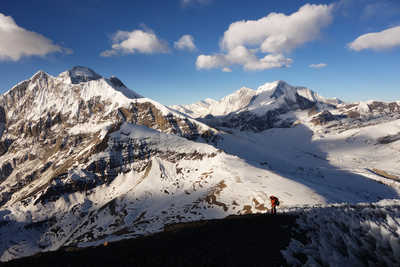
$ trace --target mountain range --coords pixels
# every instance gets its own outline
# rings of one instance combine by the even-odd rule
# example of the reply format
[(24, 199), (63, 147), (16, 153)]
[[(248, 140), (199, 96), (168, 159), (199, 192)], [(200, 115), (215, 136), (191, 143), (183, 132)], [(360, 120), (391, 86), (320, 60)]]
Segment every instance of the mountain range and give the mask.
[(92, 246), (122, 239), (138, 237), (160, 231), (168, 224), (198, 220), (221, 218), (232, 215), (268, 212), (270, 194), (279, 197), (281, 203), (280, 210), (324, 204), (374, 202), (384, 199), (398, 199), (400, 191), (400, 172), (396, 167), (400, 159), (400, 102), (389, 103), (378, 101), (346, 103), (338, 99), (325, 98), (305, 87), (292, 86), (283, 81), (268, 82), (255, 90), (244, 87), (219, 101), (208, 99), (190, 105), (164, 106), (129, 89), (116, 77), (105, 78), (87, 67), (77, 66), (54, 77), (42, 71), (19, 83), (0, 96), (0, 260), (5, 261), (63, 247)]

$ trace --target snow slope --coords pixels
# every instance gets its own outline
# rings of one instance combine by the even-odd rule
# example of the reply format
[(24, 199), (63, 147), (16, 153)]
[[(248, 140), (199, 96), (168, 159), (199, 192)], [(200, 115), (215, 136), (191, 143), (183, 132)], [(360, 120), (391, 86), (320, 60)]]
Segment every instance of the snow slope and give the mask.
[[(156, 153), (148, 159), (134, 161), (125, 165), (126, 171), (122, 171), (110, 184), (105, 184), (85, 191), (66, 194), (55, 200), (40, 201), (40, 195), (29, 203), (17, 202), (5, 206), (2, 211), (2, 222), (9, 226), (0, 228), (2, 261), (31, 254), (42, 250), (53, 250), (65, 245), (77, 245), (84, 246), (98, 244), (105, 241), (137, 236), (162, 230), (164, 225), (175, 222), (224, 217), (230, 214), (241, 214), (258, 211), (265, 213), (269, 194), (286, 195), (282, 200), (282, 206), (323, 203), (323, 198), (303, 185), (264, 169), (257, 168), (234, 156), (228, 155), (207, 144), (196, 143), (174, 135), (164, 134), (146, 127), (129, 124), (124, 124), (119, 131), (112, 133), (107, 149), (103, 152), (94, 155), (86, 165), (100, 161), (117, 153), (116, 147), (134, 145)], [(53, 186), (61, 188), (75, 180), (88, 180), (86, 167), (78, 165), (62, 180), (55, 180)], [(141, 171), (134, 171), (140, 165), (147, 166)], [(140, 150), (130, 152), (140, 154), (145, 152)]]
[(304, 238), (294, 238), (286, 249), (282, 251), (287, 263), (291, 266), (397, 266), (400, 261), (400, 243), (399, 239), (400, 229), (400, 200), (384, 200), (376, 203), (364, 203), (356, 205), (340, 204), (325, 206), (304, 207), (293, 210), (287, 212), (299, 215), (297, 220), (298, 228), (298, 235)]

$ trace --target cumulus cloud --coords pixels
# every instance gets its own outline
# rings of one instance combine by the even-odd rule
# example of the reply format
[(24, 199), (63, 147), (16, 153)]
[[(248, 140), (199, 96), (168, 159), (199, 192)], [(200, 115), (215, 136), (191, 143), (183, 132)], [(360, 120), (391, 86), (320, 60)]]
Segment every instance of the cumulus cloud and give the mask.
[(348, 44), (349, 48), (356, 51), (359, 51), (367, 49), (378, 50), (383, 50), (392, 48), (400, 45), (400, 26), (397, 26), (384, 30), (380, 32), (368, 33), (360, 36), (352, 42)]
[(232, 70), (230, 68), (226, 67), (222, 68), (222, 71), (225, 72), (232, 72)]
[(58, 52), (69, 54), (73, 53), (71, 49), (67, 49), (53, 43), (53, 41), (40, 34), (25, 29), (17, 25), (13, 18), (0, 13), (0, 60), (6, 60), (17, 61), (25, 56), (44, 56), (51, 53)]
[(310, 64), (309, 66), (310, 68), (314, 68), (318, 69), (326, 67), (328, 65), (325, 63), (320, 63), (318, 64)]
[(183, 50), (187, 50), (192, 51), (196, 50), (196, 47), (194, 43), (194, 39), (193, 36), (189, 35), (183, 35), (178, 41), (174, 42), (174, 46), (176, 49)]
[(281, 13), (272, 13), (258, 20), (239, 21), (231, 24), (228, 29), (224, 34), (221, 44), (224, 49), (231, 49), (239, 45), (246, 45), (261, 46), (262, 52), (276, 53), (289, 52), (293, 49), (305, 43), (316, 39), (319, 35), (321, 28), (331, 23), (332, 19), (332, 5), (314, 5), (306, 4), (296, 12), (288, 16)]
[[(264, 17), (257, 20), (238, 21), (231, 24), (224, 34), (220, 44), (220, 49), (224, 52), (212, 55), (200, 55), (196, 62), (197, 69), (205, 69), (225, 67), (236, 64), (242, 65), (245, 70), (261, 70), (284, 67), (290, 67), (292, 60), (284, 55), (289, 53), (296, 48), (319, 37), (322, 28), (330, 24), (332, 20), (333, 5), (316, 5), (306, 4), (300, 8), (297, 12), (287, 15), (280, 13), (271, 13)], [(258, 54), (264, 54), (259, 58)]]
[(132, 32), (126, 31), (117, 31), (112, 38), (112, 47), (110, 50), (106, 50), (101, 53), (101, 56), (106, 57), (113, 56), (119, 54), (128, 54), (141, 53), (145, 54), (162, 53), (168, 53), (169, 51), (168, 45), (166, 41), (159, 39), (154, 32), (149, 29), (145, 29), (143, 30), (133, 30)]
[(233, 65), (242, 65), (245, 70), (255, 71), (256, 70), (264, 70), (273, 68), (290, 67), (292, 59), (286, 57), (281, 54), (269, 54), (262, 58), (258, 58), (254, 53), (243, 46), (238, 46), (230, 51), (226, 54), (202, 55), (198, 56), (196, 63), (196, 67), (199, 69), (203, 69), (222, 68)]

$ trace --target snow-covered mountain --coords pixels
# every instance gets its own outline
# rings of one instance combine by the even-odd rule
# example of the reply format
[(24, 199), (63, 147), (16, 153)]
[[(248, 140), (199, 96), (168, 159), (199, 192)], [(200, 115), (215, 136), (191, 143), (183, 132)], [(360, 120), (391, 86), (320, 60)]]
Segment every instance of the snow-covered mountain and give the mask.
[(282, 115), (291, 111), (311, 109), (312, 107), (316, 111), (324, 110), (333, 108), (342, 103), (342, 101), (335, 99), (328, 99), (320, 96), (308, 88), (292, 86), (283, 81), (276, 81), (271, 83), (267, 83), (261, 86), (256, 90), (244, 87), (230, 95), (223, 98), (219, 101), (210, 100), (210, 99), (189, 105), (180, 105), (170, 106), (174, 109), (189, 115), (215, 127), (238, 128), (245, 130), (261, 131), (269, 128), (278, 127), (285, 127), (291, 125), (294, 121), (287, 118), (281, 119)]
[[(304, 87), (292, 86), (283, 81), (276, 81), (271, 83), (267, 83), (261, 86), (256, 90), (244, 87), (237, 91), (223, 98), (219, 101), (209, 99), (188, 105), (179, 105), (171, 106), (171, 108), (188, 115), (212, 127), (229, 131), (237, 129), (244, 131), (260, 132), (272, 128), (289, 128), (303, 120), (305, 115), (310, 122), (315, 125), (324, 125), (330, 122), (336, 122), (341, 125), (345, 125), (344, 128), (356, 127), (373, 124), (385, 121), (398, 119), (400, 114), (400, 101), (392, 102), (373, 101), (350, 103), (346, 103), (336, 98), (325, 98), (313, 91)], [(303, 111), (307, 111), (306, 115)]]
[[(75, 67), (54, 77), (42, 71), (15, 86), (0, 97), (0, 256), (3, 261), (65, 246), (89, 246), (109, 241), (140, 236), (162, 230), (165, 225), (177, 222), (224, 217), (231, 214), (243, 214), (268, 211), (268, 196), (273, 194), (281, 198), (281, 208), (307, 205), (345, 202), (356, 203), (398, 198), (400, 190), (398, 179), (400, 172), (395, 168), (398, 157), (400, 124), (395, 111), (384, 117), (380, 116), (392, 105), (375, 108), (368, 118), (363, 112), (358, 117), (353, 114), (363, 104), (346, 105), (337, 100), (326, 100), (308, 89), (290, 86), (282, 81), (262, 86), (256, 91), (244, 88), (219, 102), (205, 100), (202, 109), (214, 110), (215, 118), (203, 118), (202, 122), (152, 100), (141, 96), (129, 89), (117, 77), (105, 78), (85, 67)], [(262, 117), (273, 115), (279, 119), (270, 123)], [(227, 124), (209, 123), (213, 119)]]
[(204, 117), (208, 115), (217, 116), (224, 116), (233, 112), (238, 113), (245, 111), (250, 111), (260, 115), (264, 114), (271, 110), (286, 108), (292, 109), (299, 108), (304, 108), (311, 105), (314, 103), (318, 105), (330, 105), (335, 106), (343, 102), (339, 100), (323, 98), (316, 93), (309, 89), (304, 87), (298, 87), (292, 86), (283, 81), (274, 81), (276, 82), (267, 83), (261, 86), (256, 90), (245, 87), (225, 97), (218, 101), (211, 99), (207, 99), (193, 104), (185, 105), (175, 105), (170, 107), (172, 108), (189, 115), (195, 118)]

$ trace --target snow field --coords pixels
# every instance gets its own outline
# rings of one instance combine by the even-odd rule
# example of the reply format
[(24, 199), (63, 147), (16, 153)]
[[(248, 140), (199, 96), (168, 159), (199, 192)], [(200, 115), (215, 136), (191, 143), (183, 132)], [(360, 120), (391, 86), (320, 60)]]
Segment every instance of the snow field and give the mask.
[(400, 200), (383, 200), (376, 203), (363, 203), (355, 205), (344, 204), (299, 208), (287, 212), (298, 215), (297, 224), (298, 224), (297, 233), (298, 237), (294, 237), (287, 248), (282, 252), (289, 265), (294, 266), (397, 266), (400, 262)]

